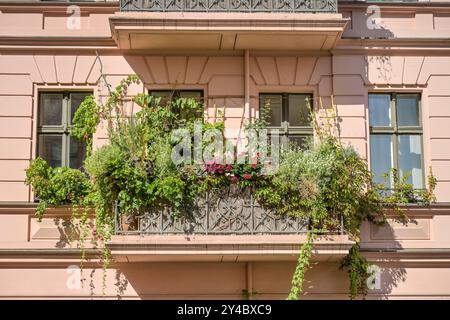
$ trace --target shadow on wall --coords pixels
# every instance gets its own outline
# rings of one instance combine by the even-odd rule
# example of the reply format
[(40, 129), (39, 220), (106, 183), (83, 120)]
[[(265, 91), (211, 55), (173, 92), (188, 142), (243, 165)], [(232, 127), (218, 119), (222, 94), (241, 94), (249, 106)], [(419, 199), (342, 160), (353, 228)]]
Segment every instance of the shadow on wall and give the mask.
[(120, 300), (121, 300), (123, 295), (126, 293), (128, 286), (129, 282), (127, 278), (123, 272), (119, 269), (115, 271), (115, 283), (114, 283), (117, 294), (117, 298)]
[[(69, 217), (65, 218), (53, 218), (53, 220), (59, 234), (59, 238), (54, 247), (60, 248), (64, 248), (69, 247), (71, 242), (79, 240), (83, 231), (82, 228), (78, 222), (73, 220)], [(87, 227), (86, 225), (87, 230), (94, 230), (94, 223), (91, 221), (89, 221)], [(89, 232), (88, 239), (91, 235)]]
[[(390, 267), (385, 269), (384, 269), (382, 282), (381, 285), (381, 291), (384, 299), (388, 299), (389, 295), (397, 287), (399, 283), (404, 283), (407, 279), (407, 272), (405, 268), (401, 267)], [(385, 262), (391, 265), (395, 265), (398, 264), (398, 260), (394, 259)]]
[[(401, 266), (402, 263), (399, 258), (386, 258), (381, 261), (374, 263), (375, 265), (380, 264), (380, 268), (382, 268), (380, 282), (380, 287), (373, 290), (369, 293), (376, 295), (380, 295), (380, 299), (388, 299), (398, 285), (405, 282), (407, 279), (407, 270)], [(387, 239), (393, 239), (389, 244), (389, 248), (394, 250), (403, 248), (402, 244), (396, 240), (395, 231), (391, 224), (387, 224), (383, 226), (383, 236)], [(413, 218), (404, 218), (406, 219), (397, 218), (392, 221), (401, 224), (405, 226), (418, 224), (417, 220)]]
[[(376, 44), (375, 45), (380, 54), (368, 55), (365, 58), (365, 82), (368, 84), (391, 84), (395, 75), (391, 56), (383, 54), (390, 51), (390, 47)], [(407, 270), (399, 266), (400, 260), (396, 258), (394, 259), (390, 258), (381, 260), (382, 268), (380, 288), (369, 291), (371, 295), (379, 296), (383, 299), (388, 299), (390, 295), (399, 284), (407, 281)], [(382, 14), (377, 10), (376, 6), (372, 6), (375, 7), (364, 14), (364, 24), (359, 23), (361, 29), (357, 32), (364, 35), (364, 39), (371, 40), (396, 39), (395, 34), (384, 24)], [(390, 224), (383, 226), (386, 237), (393, 240), (389, 243), (389, 247), (393, 249), (402, 249), (401, 243), (395, 240), (395, 231)], [(407, 220), (395, 220), (395, 222), (399, 222), (405, 225), (412, 224), (417, 224), (417, 220), (408, 218)], [(375, 20), (372, 18), (378, 18)]]
[[(383, 17), (376, 5), (374, 5), (369, 7), (367, 12), (361, 15), (356, 15), (352, 22), (352, 30), (344, 33), (343, 38), (358, 38), (366, 40), (372, 40), (395, 39), (395, 34), (384, 24)], [(393, 69), (390, 56), (382, 55), (366, 56), (365, 75), (366, 84), (374, 81), (373, 80), (377, 79), (376, 83), (390, 83), (393, 76)], [(380, 52), (389, 50), (389, 47), (377, 44), (373, 44)], [(373, 66), (369, 71), (369, 65)], [(373, 10), (369, 8), (374, 6)], [(368, 74), (372, 72), (377, 74)]]

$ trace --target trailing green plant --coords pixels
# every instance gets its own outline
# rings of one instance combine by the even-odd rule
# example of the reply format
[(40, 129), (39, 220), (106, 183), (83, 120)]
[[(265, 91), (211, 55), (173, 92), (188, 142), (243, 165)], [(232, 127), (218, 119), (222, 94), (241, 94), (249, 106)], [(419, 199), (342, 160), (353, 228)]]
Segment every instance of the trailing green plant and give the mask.
[(348, 275), (349, 279), (349, 295), (351, 299), (355, 299), (360, 295), (364, 296), (368, 293), (367, 281), (370, 275), (369, 270), (370, 265), (365, 257), (361, 253), (359, 243), (354, 244), (348, 254), (343, 260), (340, 267), (341, 270), (347, 270)]
[(310, 230), (307, 234), (307, 238), (305, 243), (301, 246), (299, 258), (298, 259), (296, 268), (293, 275), (292, 281), (292, 285), (291, 290), (286, 300), (298, 300), (303, 288), (303, 284), (305, 277), (306, 272), (309, 267), (313, 249), (314, 232)]
[(72, 125), (71, 134), (78, 139), (86, 142), (87, 150), (87, 155), (90, 155), (92, 151), (93, 135), (96, 131), (99, 124), (100, 119), (99, 112), (99, 107), (96, 102), (94, 96), (90, 95), (84, 99), (80, 105), (75, 113), (72, 121)]

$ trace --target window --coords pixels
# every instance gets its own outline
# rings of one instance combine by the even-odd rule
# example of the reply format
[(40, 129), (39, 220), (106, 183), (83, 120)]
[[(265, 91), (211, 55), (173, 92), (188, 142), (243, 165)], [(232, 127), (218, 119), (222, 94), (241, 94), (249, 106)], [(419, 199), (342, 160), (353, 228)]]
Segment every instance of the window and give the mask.
[(85, 92), (42, 92), (39, 96), (38, 129), (38, 142), (37, 151), (38, 155), (48, 162), (51, 167), (62, 167), (81, 168), (85, 157), (86, 151), (85, 143), (71, 136), (70, 131), (72, 120), (75, 113), (84, 98), (93, 93)]
[[(379, 183), (385, 183), (383, 175), (389, 172), (393, 168), (397, 169), (400, 180), (406, 175), (410, 175), (407, 181), (417, 189), (424, 188), (423, 156), (422, 139), (422, 124), (421, 119), (420, 94), (405, 94), (369, 94), (369, 112), (370, 136), (371, 168), (374, 175), (374, 182)], [(387, 181), (388, 185), (385, 187), (391, 187), (392, 181)]]
[(289, 141), (301, 146), (307, 141), (305, 140), (313, 135), (313, 129), (311, 125), (310, 110), (312, 99), (312, 95), (308, 94), (303, 94), (273, 93), (260, 94), (260, 112), (266, 106), (268, 106), (268, 125), (269, 129), (279, 129), (282, 137), (282, 143)]

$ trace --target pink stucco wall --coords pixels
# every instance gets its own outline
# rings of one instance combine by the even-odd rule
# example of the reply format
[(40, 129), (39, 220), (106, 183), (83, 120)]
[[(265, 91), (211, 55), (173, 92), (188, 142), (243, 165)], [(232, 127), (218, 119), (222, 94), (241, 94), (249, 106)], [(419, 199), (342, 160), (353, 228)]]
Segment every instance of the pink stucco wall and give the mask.
[[(100, 75), (100, 62), (95, 58), (98, 51), (108, 80), (113, 86), (128, 74), (137, 73), (144, 84), (132, 88), (131, 93), (141, 92), (145, 89), (165, 89), (180, 88), (204, 90), (209, 115), (213, 117), (215, 107), (226, 107), (226, 124), (228, 137), (235, 138), (245, 112), (245, 57), (242, 51), (219, 51), (197, 50), (185, 51), (131, 50), (121, 51), (111, 37), (109, 19), (117, 9), (108, 4), (82, 5), (81, 30), (68, 30), (65, 26), (65, 5), (50, 7), (39, 5), (20, 6), (0, 4), (0, 283), (0, 297), (90, 297), (89, 285), (77, 291), (66, 289), (66, 266), (78, 264), (77, 253), (35, 254), (41, 250), (50, 250), (60, 246), (67, 249), (69, 244), (60, 245), (61, 230), (53, 218), (68, 214), (63, 211), (38, 223), (33, 216), (33, 208), (25, 204), (32, 200), (31, 190), (24, 184), (25, 169), (36, 154), (36, 133), (37, 95), (40, 90), (92, 90), (97, 97), (106, 96), (106, 88), (97, 86)], [(438, 181), (436, 193), (441, 207), (416, 209), (411, 212), (413, 222), (406, 226), (393, 222), (386, 230), (364, 225), (362, 229), (363, 248), (367, 248), (367, 256), (384, 268), (382, 288), (369, 296), (375, 298), (450, 297), (449, 248), (450, 208), (444, 204), (450, 201), (450, 50), (448, 39), (450, 35), (450, 6), (406, 7), (382, 7), (383, 30), (368, 30), (365, 24), (367, 16), (363, 5), (342, 5), (339, 12), (349, 21), (342, 37), (330, 51), (313, 50), (298, 52), (294, 50), (250, 50), (248, 79), (251, 116), (257, 116), (259, 92), (308, 92), (321, 97), (326, 105), (333, 95), (341, 118), (341, 136), (344, 141), (353, 145), (363, 157), (370, 159), (367, 97), (369, 92), (421, 92), (424, 151), (424, 168), (431, 166)], [(132, 298), (240, 298), (249, 285), (249, 261), (251, 265), (252, 289), (262, 298), (284, 298), (288, 290), (295, 259), (293, 254), (287, 263), (274, 254), (269, 260), (260, 258), (235, 263), (201, 262), (204, 252), (192, 257), (179, 256), (184, 262), (172, 262), (161, 259), (156, 262), (143, 261), (134, 263), (116, 262), (109, 269), (107, 297), (115, 297), (119, 288), (114, 284), (117, 271), (129, 282), (121, 295)], [(338, 271), (337, 262), (321, 260), (308, 274), (307, 298), (346, 298), (346, 274)], [(94, 257), (84, 274), (89, 275), (94, 267), (95, 294), (100, 295), (101, 272)], [(100, 126), (93, 145), (99, 146), (106, 142), (106, 129)], [(379, 248), (401, 250), (398, 254), (375, 252)], [(361, 37), (387, 37), (399, 39), (361, 39)]]

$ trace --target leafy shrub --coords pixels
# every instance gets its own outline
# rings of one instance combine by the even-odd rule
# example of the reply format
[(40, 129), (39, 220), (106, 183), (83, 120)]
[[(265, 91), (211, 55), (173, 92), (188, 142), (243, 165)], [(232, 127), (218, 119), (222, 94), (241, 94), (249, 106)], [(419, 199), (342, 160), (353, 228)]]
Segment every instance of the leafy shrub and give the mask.
[(86, 197), (90, 192), (92, 186), (89, 180), (85, 174), (79, 170), (68, 168), (50, 168), (46, 161), (41, 158), (37, 158), (32, 162), (30, 166), (26, 171), (26, 183), (33, 186), (34, 193), (39, 201), (39, 205), (35, 214), (41, 219), (45, 210), (49, 205), (54, 206), (58, 206), (72, 204), (83, 204)]

